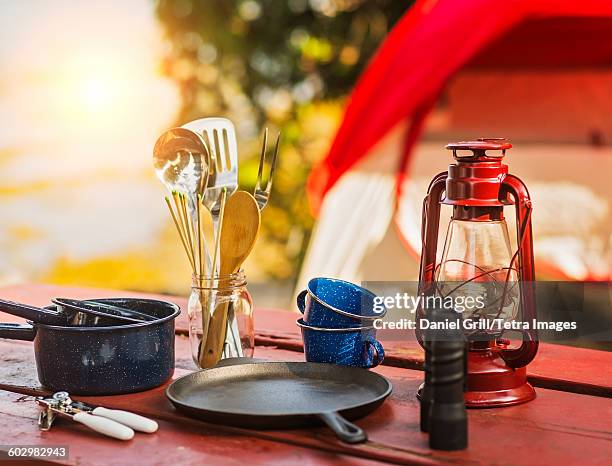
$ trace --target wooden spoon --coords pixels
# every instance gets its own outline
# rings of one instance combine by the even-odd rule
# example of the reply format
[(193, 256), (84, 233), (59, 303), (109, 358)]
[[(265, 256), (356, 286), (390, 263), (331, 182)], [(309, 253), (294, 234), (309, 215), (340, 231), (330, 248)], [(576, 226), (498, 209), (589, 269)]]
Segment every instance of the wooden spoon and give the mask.
[(225, 209), (220, 240), (221, 261), (220, 266), (220, 276), (224, 277), (238, 271), (254, 246), (259, 230), (261, 218), (257, 203), (253, 195), (245, 191), (236, 191), (227, 201)]
[[(225, 279), (231, 274), (237, 272), (251, 251), (256, 241), (261, 221), (260, 211), (256, 200), (251, 194), (245, 191), (237, 191), (227, 200), (224, 211), (220, 240), (220, 278)], [(214, 312), (211, 318), (204, 349), (201, 353), (200, 358), (201, 367), (207, 368), (213, 366), (220, 360), (226, 336), (228, 311), (228, 302)]]

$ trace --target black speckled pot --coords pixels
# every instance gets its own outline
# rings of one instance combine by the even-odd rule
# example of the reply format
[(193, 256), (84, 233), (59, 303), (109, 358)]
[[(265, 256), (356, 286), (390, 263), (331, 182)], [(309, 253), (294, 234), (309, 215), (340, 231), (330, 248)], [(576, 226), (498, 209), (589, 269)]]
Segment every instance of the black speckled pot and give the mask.
[(132, 298), (115, 298), (97, 300), (136, 310), (158, 317), (155, 321), (104, 327), (68, 327), (37, 324), (0, 324), (0, 338), (5, 338), (34, 341), (34, 345), (39, 382), (52, 391), (65, 391), (80, 395), (106, 395), (127, 393), (145, 390), (161, 385), (172, 376), (174, 369), (174, 321), (180, 312), (179, 307), (171, 303), (155, 300)]

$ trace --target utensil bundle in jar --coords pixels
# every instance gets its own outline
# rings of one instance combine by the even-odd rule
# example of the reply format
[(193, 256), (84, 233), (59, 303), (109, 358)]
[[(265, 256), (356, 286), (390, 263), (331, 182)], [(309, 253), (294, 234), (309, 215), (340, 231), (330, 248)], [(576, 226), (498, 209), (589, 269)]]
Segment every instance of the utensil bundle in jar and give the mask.
[(269, 198), (279, 142), (277, 138), (266, 187), (262, 189), (262, 177), (266, 152), (267, 130), (264, 134), (264, 141), (254, 195), (238, 190), (238, 160), (236, 138), (233, 124), (225, 118), (204, 118), (165, 132), (158, 140), (154, 149), (154, 163), (158, 176), (172, 194), (165, 199), (193, 272), (192, 291), (189, 302), (190, 337), (194, 359), (200, 367), (212, 367), (223, 357), (252, 356), (253, 342), (252, 303), (241, 266), (254, 245), (260, 225), (260, 212), (266, 205)]

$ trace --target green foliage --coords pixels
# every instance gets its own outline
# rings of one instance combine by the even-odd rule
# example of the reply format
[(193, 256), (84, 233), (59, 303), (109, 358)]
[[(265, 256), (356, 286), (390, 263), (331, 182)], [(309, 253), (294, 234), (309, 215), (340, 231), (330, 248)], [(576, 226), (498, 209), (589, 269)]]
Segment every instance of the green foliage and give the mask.
[(240, 141), (241, 166), (240, 183), (247, 190), (255, 185), (262, 127), (270, 127), (272, 140), (279, 129), (283, 134), (279, 163), (270, 204), (263, 217), (263, 244), (259, 249), (259, 263), (267, 276), (284, 279), (294, 276), (301, 262), (313, 222), (308, 210), (304, 187), (312, 163), (325, 154), (340, 118), (343, 101), (372, 55), (390, 29), (412, 2), (395, 0), (210, 0), (202, 1), (180, 0), (157, 0), (157, 15), (164, 26), (170, 47), (163, 63), (163, 72), (180, 83), (183, 101), (179, 122), (212, 115), (225, 115), (236, 123)]

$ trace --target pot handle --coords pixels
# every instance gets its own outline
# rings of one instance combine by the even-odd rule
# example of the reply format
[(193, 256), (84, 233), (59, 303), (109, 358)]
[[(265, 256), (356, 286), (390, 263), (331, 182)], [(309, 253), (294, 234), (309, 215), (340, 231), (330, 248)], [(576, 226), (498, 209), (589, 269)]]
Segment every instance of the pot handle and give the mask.
[(337, 437), (344, 442), (352, 444), (365, 442), (367, 439), (367, 434), (361, 428), (345, 419), (338, 412), (325, 412), (317, 414), (317, 415), (329, 428), (333, 430)]
[(0, 338), (12, 339), (17, 340), (33, 341), (36, 335), (36, 331), (33, 326), (29, 324), (7, 323), (0, 323)]
[(303, 315), (305, 311), (305, 300), (307, 293), (308, 295), (308, 290), (305, 289), (300, 292), (297, 297), (297, 304), (298, 308)]

